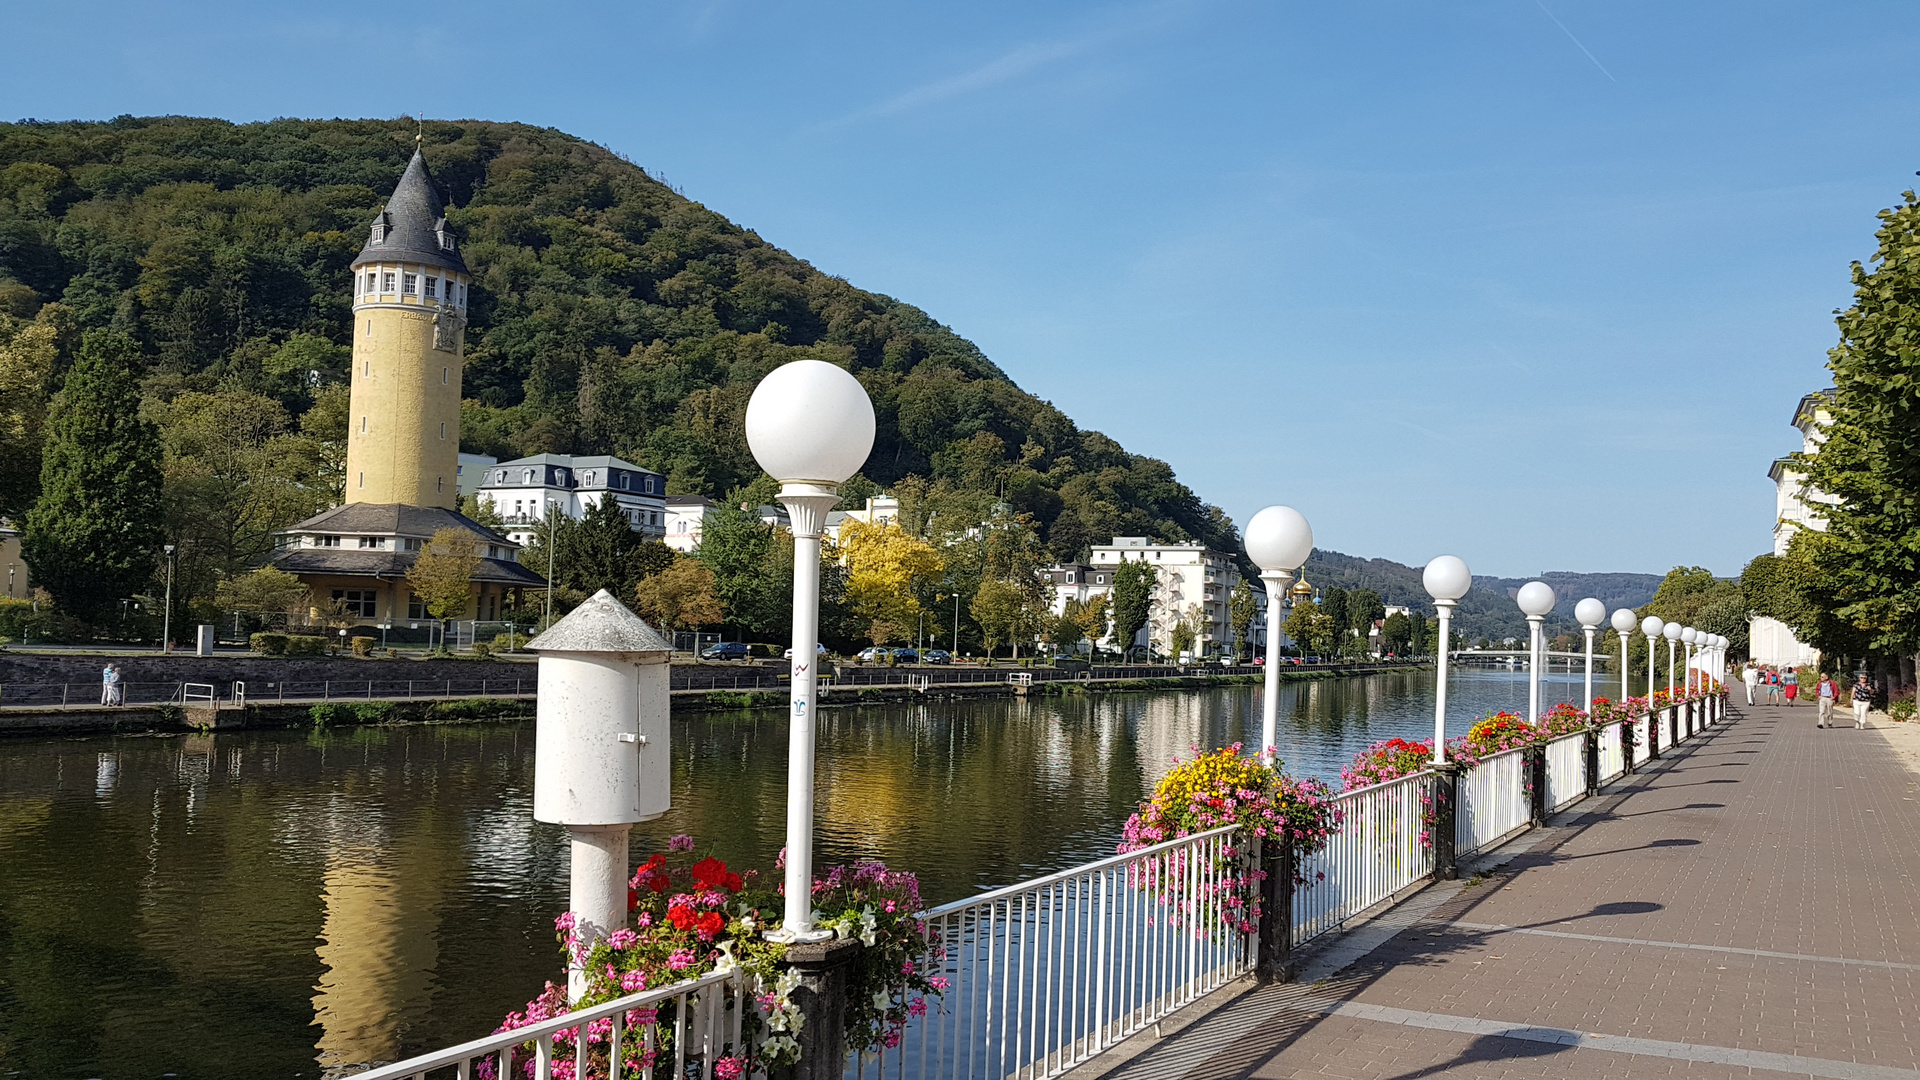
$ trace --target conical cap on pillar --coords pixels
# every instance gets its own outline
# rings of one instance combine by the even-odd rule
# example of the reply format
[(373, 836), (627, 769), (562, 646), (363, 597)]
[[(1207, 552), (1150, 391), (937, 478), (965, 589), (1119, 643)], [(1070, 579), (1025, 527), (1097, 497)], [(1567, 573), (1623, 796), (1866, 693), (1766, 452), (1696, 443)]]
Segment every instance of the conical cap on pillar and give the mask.
[(670, 653), (673, 647), (670, 641), (630, 610), (605, 589), (600, 590), (525, 646), (531, 651), (586, 653)]

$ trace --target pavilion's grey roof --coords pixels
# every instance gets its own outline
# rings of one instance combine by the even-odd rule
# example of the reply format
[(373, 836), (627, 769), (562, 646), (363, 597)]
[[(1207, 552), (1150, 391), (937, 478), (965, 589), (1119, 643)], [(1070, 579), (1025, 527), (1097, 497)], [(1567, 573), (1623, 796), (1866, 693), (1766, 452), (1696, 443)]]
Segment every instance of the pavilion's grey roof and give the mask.
[[(419, 552), (398, 552), (376, 549), (342, 548), (290, 548), (275, 554), (270, 564), (285, 572), (300, 575), (364, 577), (386, 580), (401, 580), (419, 556)], [(483, 583), (532, 588), (545, 586), (546, 582), (539, 574), (513, 560), (482, 558), (472, 574), (472, 581)]]
[(366, 245), (352, 264), (354, 268), (373, 262), (416, 262), (465, 273), (467, 269), (444, 218), (444, 205), (434, 185), (422, 154), (417, 148), (394, 192), (372, 223)]
[(282, 530), (286, 533), (308, 533), (317, 532), (351, 534), (397, 535), (428, 538), (442, 528), (458, 528), (472, 533), (490, 543), (514, 546), (506, 537), (460, 513), (442, 508), (413, 506), (397, 504), (348, 503), (328, 510)]
[(619, 653), (670, 652), (673, 648), (669, 641), (617, 600), (606, 589), (602, 589), (527, 644), (529, 650), (556, 652), (598, 652)]

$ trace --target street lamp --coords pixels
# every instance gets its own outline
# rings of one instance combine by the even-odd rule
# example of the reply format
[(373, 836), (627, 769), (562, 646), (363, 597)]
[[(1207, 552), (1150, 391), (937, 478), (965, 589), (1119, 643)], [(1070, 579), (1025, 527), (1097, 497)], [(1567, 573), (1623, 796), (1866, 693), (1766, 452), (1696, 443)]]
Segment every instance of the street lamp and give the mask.
[(1623, 706), (1629, 696), (1629, 670), (1628, 647), (1630, 637), (1636, 625), (1636, 621), (1633, 611), (1627, 607), (1614, 611), (1611, 621), (1611, 625), (1620, 638), (1620, 702)]
[(1260, 578), (1265, 585), (1268, 597), (1261, 750), (1262, 760), (1271, 764), (1277, 751), (1277, 710), (1279, 675), (1276, 662), (1276, 647), (1282, 636), (1282, 600), (1294, 573), (1312, 552), (1313, 538), (1310, 524), (1298, 511), (1286, 506), (1269, 506), (1257, 512), (1248, 522), (1243, 542), (1249, 558), (1261, 570)]
[(1695, 684), (1694, 665), (1697, 652), (1696, 646), (1702, 641), (1702, 636), (1697, 629), (1690, 627), (1683, 627), (1681, 637), (1685, 662), (1686, 683), (1690, 692)]
[(1656, 680), (1656, 665), (1654, 649), (1655, 642), (1663, 635), (1664, 621), (1655, 616), (1650, 615), (1642, 619), (1640, 627), (1648, 643), (1648, 697), (1649, 717), (1652, 715), (1652, 698), (1654, 693)]
[(872, 448), (877, 424), (871, 400), (857, 379), (843, 368), (818, 360), (798, 360), (778, 367), (759, 382), (749, 401), (744, 426), (749, 448), (762, 468), (781, 484), (779, 499), (788, 512), (795, 545), (787, 834), (784, 919), (777, 938), (788, 942), (825, 940), (831, 932), (813, 930), (811, 922), (811, 857), (815, 732), (813, 707), (817, 682), (816, 646), (819, 598), (820, 543), (824, 517), (839, 500), (838, 486), (860, 469)]
[(1444, 748), (1451, 613), (1458, 600), (1465, 595), (1471, 586), (1472, 578), (1467, 564), (1456, 556), (1444, 555), (1431, 560), (1423, 572), (1423, 585), (1435, 602), (1438, 619), (1438, 659), (1436, 681), (1435, 736), (1433, 750), (1435, 767), (1444, 765)]
[(176, 546), (172, 544), (166, 544), (164, 550), (167, 560), (166, 586), (163, 616), (163, 655), (171, 652), (170, 627), (171, 603), (171, 592), (174, 570), (174, 558)]
[(1533, 581), (1522, 586), (1518, 592), (1517, 602), (1529, 625), (1530, 633), (1529, 724), (1536, 723), (1540, 715), (1540, 679), (1542, 662), (1544, 658), (1542, 620), (1554, 607), (1555, 597), (1552, 587), (1542, 581)]
[(1669, 671), (1668, 690), (1671, 698), (1676, 682), (1676, 656), (1677, 644), (1684, 630), (1683, 625), (1672, 621), (1664, 623), (1660, 633), (1667, 640), (1669, 647)]
[(1605, 605), (1596, 598), (1589, 597), (1580, 601), (1575, 608), (1575, 618), (1583, 627), (1586, 642), (1585, 663), (1585, 710), (1590, 717), (1593, 697), (1594, 635), (1607, 616)]

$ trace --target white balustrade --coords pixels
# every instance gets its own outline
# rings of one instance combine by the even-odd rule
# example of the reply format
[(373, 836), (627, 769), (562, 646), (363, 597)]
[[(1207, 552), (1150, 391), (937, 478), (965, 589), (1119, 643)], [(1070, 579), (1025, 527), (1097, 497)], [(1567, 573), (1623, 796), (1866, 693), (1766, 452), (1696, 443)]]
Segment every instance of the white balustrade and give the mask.
[(1558, 810), (1585, 796), (1587, 789), (1587, 775), (1586, 733), (1580, 732), (1553, 739), (1545, 745), (1547, 787), (1545, 802), (1548, 811)]
[(1466, 771), (1459, 780), (1456, 810), (1456, 855), (1462, 858), (1490, 845), (1528, 824), (1531, 819), (1531, 808), (1526, 789), (1527, 774), (1525, 749), (1514, 749), (1492, 755)]
[(1603, 783), (1625, 773), (1624, 740), (1625, 722), (1613, 722), (1603, 726), (1599, 733), (1599, 781)]
[(1305, 883), (1295, 888), (1293, 902), (1293, 944), (1300, 944), (1340, 927), (1351, 918), (1431, 876), (1435, 864), (1430, 835), (1434, 773), (1426, 771), (1341, 794), (1334, 802), (1342, 810), (1343, 824), (1324, 849), (1302, 859), (1300, 871)]

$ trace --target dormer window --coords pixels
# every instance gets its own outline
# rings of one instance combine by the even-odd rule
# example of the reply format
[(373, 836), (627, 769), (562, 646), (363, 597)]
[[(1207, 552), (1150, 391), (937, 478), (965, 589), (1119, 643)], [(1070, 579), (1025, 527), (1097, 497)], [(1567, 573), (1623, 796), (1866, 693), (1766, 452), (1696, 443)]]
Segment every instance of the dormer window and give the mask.
[(387, 216), (384, 211), (372, 224), (370, 232), (370, 239), (372, 243), (377, 244), (383, 243), (386, 238), (388, 230)]
[(530, 484), (534, 483), (535, 477), (535, 469), (528, 468), (523, 471), (523, 484)]

